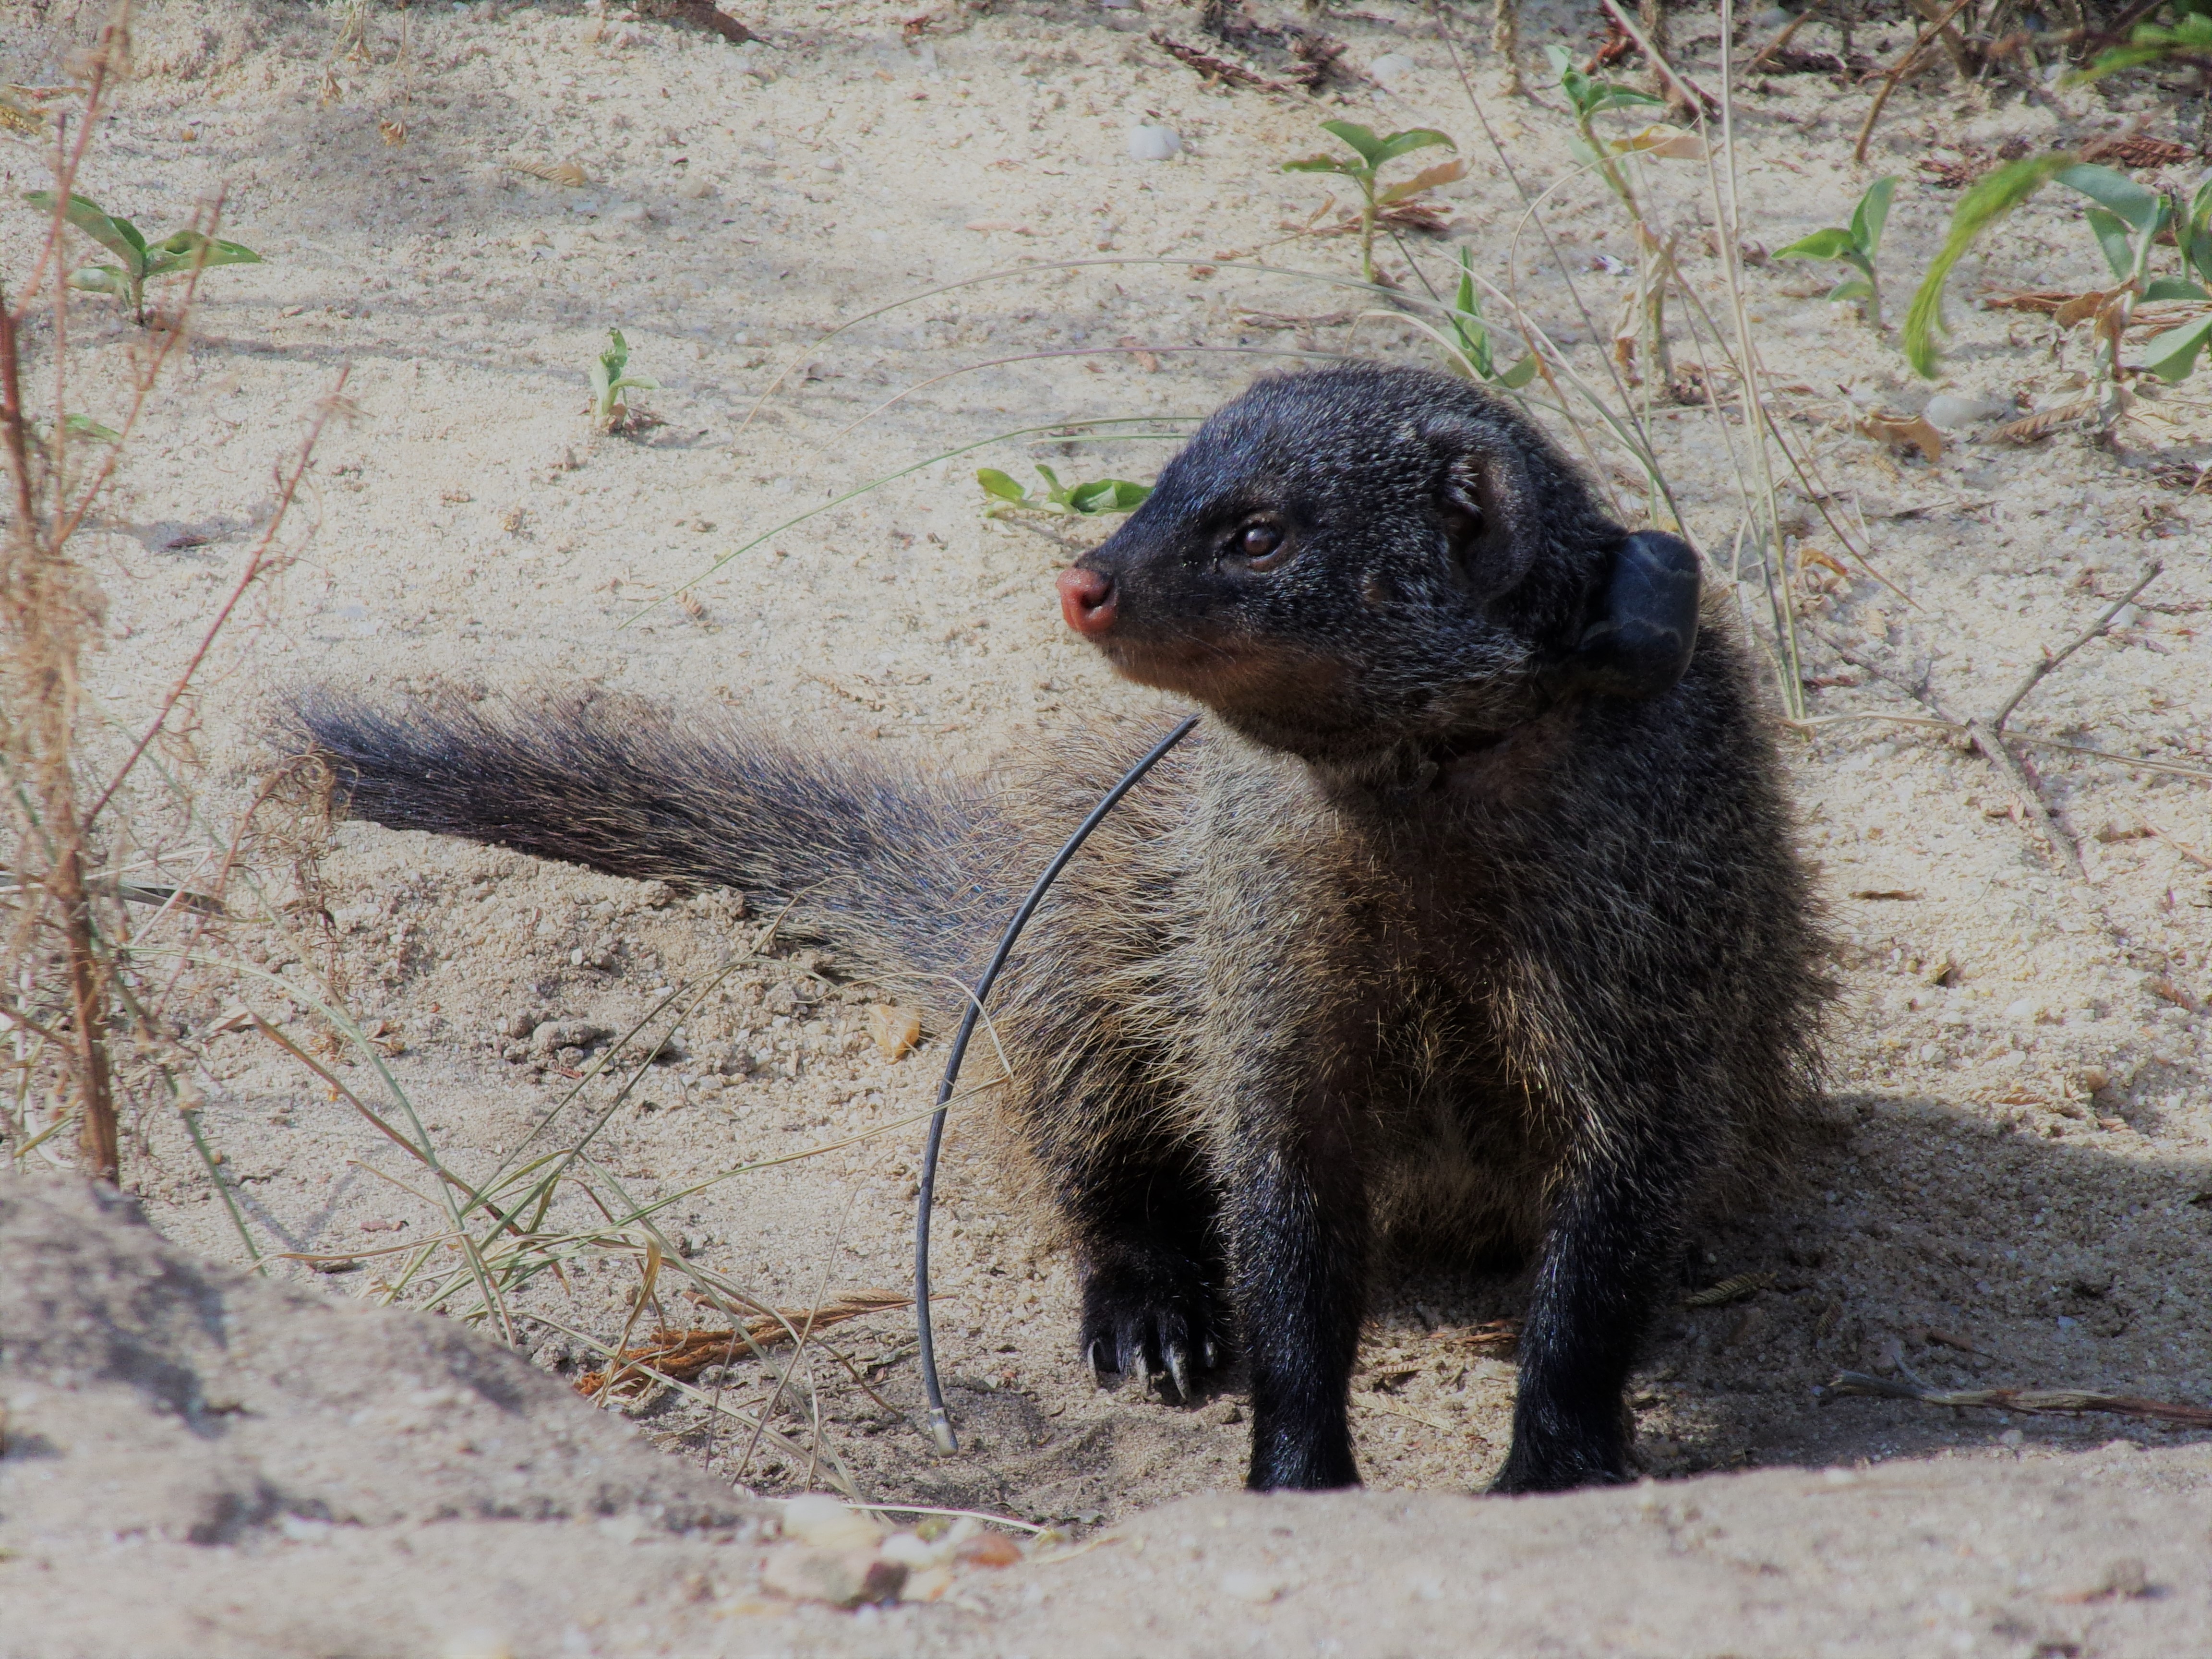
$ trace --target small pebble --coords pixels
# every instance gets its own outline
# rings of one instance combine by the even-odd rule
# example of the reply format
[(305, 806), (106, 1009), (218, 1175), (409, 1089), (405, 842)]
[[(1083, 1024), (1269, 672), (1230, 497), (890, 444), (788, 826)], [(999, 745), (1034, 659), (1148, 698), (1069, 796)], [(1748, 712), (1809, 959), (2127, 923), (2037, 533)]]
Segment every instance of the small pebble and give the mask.
[(1369, 66), (1369, 75), (1387, 88), (1392, 88), (1419, 67), (1413, 58), (1402, 53), (1390, 52), (1378, 57)]
[(880, 1559), (872, 1548), (838, 1550), (819, 1548), (803, 1544), (789, 1544), (771, 1551), (763, 1569), (762, 1585), (764, 1590), (796, 1601), (817, 1601), (847, 1607), (896, 1599), (905, 1584), (909, 1571), (905, 1565)]
[(1231, 1599), (1257, 1605), (1269, 1603), (1278, 1599), (1287, 1588), (1286, 1582), (1279, 1576), (1252, 1570), (1235, 1570), (1224, 1574), (1219, 1582), (1220, 1593)]
[(881, 1527), (835, 1498), (818, 1494), (807, 1494), (785, 1502), (781, 1524), (785, 1536), (822, 1550), (840, 1551), (860, 1550), (873, 1551), (884, 1536)]
[(1990, 398), (1941, 392), (1929, 399), (1923, 413), (1929, 424), (1940, 430), (1954, 430), (1990, 419), (2005, 411), (2004, 406)]
[(1182, 144), (1178, 134), (1170, 128), (1148, 124), (1141, 124), (1130, 127), (1127, 133), (1127, 152), (1132, 159), (1141, 161), (1161, 161), (1172, 158), (1181, 151)]

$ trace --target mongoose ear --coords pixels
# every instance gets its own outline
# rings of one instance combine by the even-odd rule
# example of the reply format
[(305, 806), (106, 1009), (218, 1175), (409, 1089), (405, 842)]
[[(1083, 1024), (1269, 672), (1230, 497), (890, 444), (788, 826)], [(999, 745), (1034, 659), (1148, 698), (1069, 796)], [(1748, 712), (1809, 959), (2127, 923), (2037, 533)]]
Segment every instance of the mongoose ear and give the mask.
[(1477, 598), (1487, 602), (1516, 586), (1534, 563), (1541, 538), (1535, 529), (1542, 518), (1521, 459), (1497, 447), (1462, 440), (1467, 446), (1449, 463), (1436, 502), (1454, 561)]
[(1550, 690), (1632, 699), (1652, 698), (1669, 690), (1684, 676), (1694, 650), (1699, 611), (1700, 561), (1694, 549), (1676, 536), (1643, 531), (1629, 536), (1613, 556), (1593, 615), (1572, 652), (1545, 676)]

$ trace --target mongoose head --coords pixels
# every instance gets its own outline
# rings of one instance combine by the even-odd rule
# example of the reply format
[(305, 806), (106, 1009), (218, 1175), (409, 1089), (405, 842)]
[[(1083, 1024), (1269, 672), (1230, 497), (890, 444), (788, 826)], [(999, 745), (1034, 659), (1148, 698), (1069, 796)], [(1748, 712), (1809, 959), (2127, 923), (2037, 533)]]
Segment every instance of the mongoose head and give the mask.
[(1322, 763), (1353, 763), (1410, 745), (1446, 751), (1508, 732), (1570, 696), (1645, 696), (1670, 688), (1686, 666), (1697, 613), (1696, 554), (1672, 537), (1629, 534), (1604, 517), (1577, 470), (1541, 433), (1508, 405), (1464, 381), (1420, 370), (1360, 366), (1266, 378), (1211, 416), (1163, 471), (1153, 492), (1115, 535), (1059, 579), (1065, 616), (1128, 678), (1194, 697), (1249, 738)]

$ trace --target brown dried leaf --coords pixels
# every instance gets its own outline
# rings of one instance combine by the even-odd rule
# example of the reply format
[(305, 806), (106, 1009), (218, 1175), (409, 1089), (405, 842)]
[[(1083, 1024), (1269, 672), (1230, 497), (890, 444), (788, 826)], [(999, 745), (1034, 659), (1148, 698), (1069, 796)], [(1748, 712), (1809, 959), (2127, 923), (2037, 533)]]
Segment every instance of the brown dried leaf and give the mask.
[(2071, 290), (2028, 290), (2011, 292), (1996, 291), (1984, 293), (1978, 302), (1986, 309), (2025, 311), (2050, 315), (2079, 297)]
[(1455, 155), (1449, 160), (1424, 170), (1412, 178), (1380, 193), (1377, 200), (1385, 205), (1401, 203), (1465, 177), (1469, 168), (1466, 159)]
[(920, 1013), (913, 1008), (893, 1005), (877, 1005), (871, 1009), (868, 1021), (869, 1035), (878, 1050), (887, 1059), (897, 1060), (915, 1049), (919, 1044), (921, 1031)]
[(1620, 151), (1638, 153), (1658, 158), (1705, 160), (1708, 152), (1702, 138), (1695, 132), (1656, 123), (1615, 146)]
[(2054, 308), (2051, 313), (2055, 325), (2062, 329), (2070, 329), (2095, 317), (2112, 295), (2120, 290), (2088, 291), (2076, 295)]
[(28, 137), (42, 137), (46, 132), (46, 118), (43, 112), (29, 109), (3, 94), (0, 94), (0, 128)]
[(1861, 417), (1856, 423), (1856, 431), (1894, 447), (1914, 447), (1931, 464), (1940, 459), (1944, 448), (1942, 435), (1923, 416), (1909, 417), (1877, 411)]
[(2144, 169), (2179, 165), (2193, 159), (2197, 153), (2185, 144), (2139, 134), (2132, 134), (2114, 138), (2093, 140), (2082, 146), (2079, 153), (2081, 161), (2116, 162), (2130, 169)]

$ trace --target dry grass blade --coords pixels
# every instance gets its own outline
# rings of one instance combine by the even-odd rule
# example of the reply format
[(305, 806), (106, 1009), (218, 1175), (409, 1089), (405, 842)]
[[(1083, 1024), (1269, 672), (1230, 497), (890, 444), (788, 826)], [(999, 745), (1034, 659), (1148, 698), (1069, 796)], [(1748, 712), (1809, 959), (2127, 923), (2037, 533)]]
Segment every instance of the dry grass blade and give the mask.
[(1520, 1321), (1505, 1317), (1481, 1322), (1461, 1331), (1437, 1333), (1436, 1340), (1443, 1345), (1465, 1348), (1482, 1357), (1506, 1358), (1516, 1352), (1520, 1335)]
[(1839, 1373), (1819, 1393), (1821, 1400), (1844, 1396), (1891, 1398), (1952, 1408), (1983, 1408), (2037, 1414), (2100, 1413), (2172, 1423), (2188, 1427), (2212, 1428), (2212, 1408), (2098, 1391), (2063, 1389), (1997, 1389), (1952, 1391), (1932, 1390), (1911, 1382), (1847, 1371)]
[(506, 164), (508, 170), (549, 183), (569, 188), (580, 188), (592, 181), (583, 167), (572, 161), (550, 164), (526, 162), (510, 162)]
[(1687, 1308), (1712, 1308), (1723, 1306), (1750, 1297), (1774, 1284), (1778, 1276), (1770, 1271), (1733, 1275), (1702, 1291), (1684, 1297), (1682, 1305)]
[(1992, 439), (2027, 446), (2098, 417), (2100, 400), (2093, 395), (2031, 414), (1993, 428), (1989, 435)]
[[(665, 1376), (688, 1380), (713, 1364), (727, 1363), (758, 1347), (767, 1347), (793, 1340), (794, 1330), (819, 1330), (833, 1324), (912, 1305), (912, 1297), (903, 1291), (884, 1288), (867, 1288), (840, 1294), (816, 1310), (784, 1308), (746, 1322), (743, 1328), (656, 1330), (650, 1342), (620, 1349), (617, 1367), (643, 1366)], [(577, 1392), (590, 1398), (607, 1386), (606, 1370), (582, 1373), (573, 1385)], [(617, 1380), (614, 1391), (619, 1395), (625, 1387), (641, 1386), (648, 1380), (642, 1372)]]

